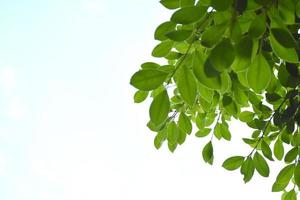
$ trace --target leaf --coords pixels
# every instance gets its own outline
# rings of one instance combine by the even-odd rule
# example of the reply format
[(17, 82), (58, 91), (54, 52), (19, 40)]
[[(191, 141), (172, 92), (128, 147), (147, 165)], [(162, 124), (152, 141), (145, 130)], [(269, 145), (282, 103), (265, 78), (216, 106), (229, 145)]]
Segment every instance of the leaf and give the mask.
[(298, 154), (298, 149), (299, 148), (295, 147), (293, 148), (288, 152), (287, 153), (285, 156), (284, 160), (286, 163), (290, 163), (292, 162), (297, 158)]
[(171, 50), (173, 46), (173, 42), (171, 41), (164, 41), (162, 42), (155, 47), (152, 52), (152, 56), (154, 57), (158, 57), (158, 58), (166, 56)]
[(253, 161), (251, 157), (248, 157), (242, 165), (241, 168), (241, 172), (243, 176), (244, 174), (244, 179), (243, 179), (245, 183), (249, 182), (252, 179), (254, 172), (255, 169)]
[(165, 140), (166, 140), (167, 136), (167, 130), (165, 127), (163, 130), (158, 132), (154, 140), (154, 145), (156, 149), (159, 149), (162, 145)]
[(131, 77), (130, 84), (132, 85), (136, 88), (140, 90), (146, 91), (150, 91), (155, 89), (162, 85), (166, 78), (168, 74), (168, 73), (162, 71), (156, 70), (141, 70), (137, 72)]
[(224, 11), (228, 9), (232, 4), (233, 0), (211, 0), (211, 6), (218, 11)]
[(273, 36), (279, 44), (286, 48), (295, 48), (297, 46), (296, 43), (296, 42), (292, 35), (287, 29), (279, 28), (271, 28), (271, 32)]
[(195, 135), (197, 136), (195, 137), (206, 137), (211, 131), (211, 129), (209, 128), (204, 128), (200, 129), (199, 131), (197, 131)]
[(166, 37), (174, 41), (179, 42), (183, 41), (187, 39), (192, 35), (192, 31), (190, 30), (173, 30), (175, 31), (171, 31), (165, 34)]
[(176, 74), (176, 78), (175, 80), (177, 84), (177, 87), (182, 98), (189, 106), (193, 106), (193, 105), (195, 102), (197, 94), (197, 83), (193, 73), (187, 66), (184, 65), (180, 67)]
[(278, 175), (275, 182), (272, 187), (272, 192), (278, 192), (284, 190), (287, 186), (291, 179), (294, 173), (295, 167), (295, 165), (293, 164), (289, 165), (288, 165), (281, 170)]
[(158, 40), (162, 41), (167, 39), (168, 38), (164, 35), (167, 33), (171, 31), (175, 30), (176, 24), (174, 22), (168, 21), (166, 22), (165, 22), (161, 24), (156, 28), (154, 36), (155, 39)]
[(225, 140), (230, 141), (231, 139), (231, 134), (228, 128), (228, 127), (223, 124), (221, 124), (221, 132), (222, 136)]
[(205, 162), (211, 164), (212, 166), (214, 157), (213, 152), (213, 146), (211, 141), (207, 143), (203, 149), (202, 154), (203, 158)]
[(274, 145), (274, 153), (275, 157), (279, 160), (283, 160), (282, 159), (284, 155), (284, 147), (282, 142), (280, 138), (278, 138)]
[(174, 121), (173, 121), (169, 123), (167, 127), (167, 137), (168, 143), (175, 144), (177, 144), (177, 142), (179, 135), (179, 131), (178, 127)]
[(243, 122), (248, 122), (252, 121), (255, 115), (253, 112), (248, 111), (244, 111), (239, 114), (239, 119)]
[(180, 0), (180, 3), (181, 7), (193, 6), (195, 4), (195, 0)]
[(270, 173), (270, 170), (268, 165), (265, 159), (257, 152), (256, 152), (253, 158), (253, 160), (255, 168), (260, 175), (264, 177), (268, 177)]
[(295, 169), (294, 174), (294, 178), (295, 182), (300, 189), (300, 164), (298, 163)]
[(251, 63), (247, 72), (247, 78), (249, 85), (255, 92), (260, 93), (267, 88), (268, 85), (271, 79), (271, 71), (270, 67), (268, 63), (262, 54), (258, 54), (255, 58), (253, 62)]
[(248, 0), (238, 0), (240, 1), (236, 1), (235, 8), (237, 12), (241, 14), (246, 10), (248, 2)]
[(231, 171), (234, 170), (238, 169), (242, 165), (244, 161), (244, 157), (242, 156), (235, 156), (231, 157), (227, 159), (223, 162), (222, 167), (224, 167), (226, 169)]
[(284, 199), (285, 200), (297, 200), (297, 198), (296, 193), (294, 189), (293, 189), (287, 193)]
[(217, 123), (214, 128), (214, 136), (218, 139), (220, 140), (222, 137), (222, 125), (219, 123)]
[(201, 39), (201, 44), (206, 47), (210, 48), (217, 44), (222, 38), (223, 35), (227, 27), (225, 23), (223, 24), (221, 24), (209, 27), (208, 29), (203, 32)]
[(147, 97), (148, 96), (148, 92), (147, 91), (143, 91), (139, 90), (135, 93), (134, 98), (134, 102), (136, 103), (140, 103), (144, 101)]
[(263, 140), (262, 139), (261, 146), (262, 152), (265, 157), (272, 161), (274, 161), (273, 157), (272, 156), (272, 151), (267, 143)]
[(194, 23), (198, 21), (203, 17), (206, 12), (205, 8), (204, 7), (196, 6), (191, 6), (189, 7), (185, 7), (178, 10), (172, 15), (171, 20), (172, 21), (178, 24), (189, 24)]
[(145, 70), (148, 69), (156, 70), (161, 66), (159, 64), (152, 62), (145, 62), (147, 63), (143, 63), (141, 66), (141, 68)]
[(241, 39), (241, 40), (237, 45), (235, 51), (236, 54), (235, 59), (231, 67), (235, 72), (239, 72), (244, 70), (248, 68), (251, 62), (252, 53), (253, 47), (254, 46), (253, 41), (249, 36), (245, 36), (245, 37)]
[(295, 63), (299, 62), (298, 61), (298, 56), (296, 50), (293, 48), (286, 48), (281, 45), (276, 41), (272, 35), (271, 34), (269, 38), (271, 46), (275, 54), (280, 58), (288, 62)]
[(183, 131), (188, 134), (191, 134), (192, 130), (192, 124), (190, 120), (185, 114), (185, 113), (182, 112), (179, 117), (178, 124), (179, 128)]
[(168, 94), (166, 90), (163, 90), (161, 93), (154, 97), (154, 98), (150, 106), (149, 114), (152, 122), (157, 125), (161, 124), (167, 119), (170, 108), (170, 103)]
[(234, 49), (229, 39), (224, 39), (214, 48), (213, 48), (208, 59), (209, 59), (212, 65), (217, 71), (221, 72), (229, 68), (233, 62), (235, 54), (234, 53)]
[(238, 110), (237, 106), (231, 97), (227, 95), (224, 95), (222, 99), (222, 104), (228, 114), (235, 116), (238, 112)]
[(178, 133), (179, 133), (177, 141), (179, 145), (180, 144), (181, 145), (185, 142), (187, 134), (186, 132), (180, 129), (178, 129)]
[(260, 38), (262, 36), (266, 29), (266, 18), (264, 12), (263, 14), (257, 15), (255, 19), (252, 22), (248, 32), (251, 37), (256, 38)]
[(160, 3), (165, 7), (169, 9), (176, 9), (180, 7), (180, 0), (161, 0)]

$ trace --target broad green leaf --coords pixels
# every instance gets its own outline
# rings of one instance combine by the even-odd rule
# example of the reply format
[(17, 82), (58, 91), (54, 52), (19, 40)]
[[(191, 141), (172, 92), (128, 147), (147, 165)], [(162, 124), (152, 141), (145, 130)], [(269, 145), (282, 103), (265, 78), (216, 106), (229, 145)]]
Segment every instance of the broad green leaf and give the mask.
[(274, 161), (274, 160), (272, 156), (272, 151), (267, 143), (263, 140), (262, 139), (261, 145), (261, 149), (264, 156), (269, 159), (269, 160)]
[(242, 156), (235, 156), (231, 157), (227, 159), (223, 162), (222, 167), (224, 167), (226, 169), (231, 171), (234, 170), (238, 169), (242, 165), (244, 161), (244, 157)]
[(150, 106), (149, 114), (152, 122), (157, 125), (161, 124), (167, 119), (169, 111), (170, 111), (170, 103), (168, 94), (166, 90), (163, 90), (161, 93), (154, 97), (154, 98)]
[(276, 41), (272, 35), (271, 34), (269, 38), (271, 45), (271, 46), (275, 54), (280, 58), (288, 62), (295, 63), (299, 62), (298, 61), (298, 56), (296, 50), (293, 48), (286, 48), (281, 45)]
[(210, 48), (217, 44), (222, 38), (223, 35), (227, 27), (226, 24), (220, 24), (218, 25), (212, 26), (207, 29), (202, 35), (201, 40), (201, 44), (206, 47)]
[(270, 67), (268, 63), (262, 54), (258, 54), (250, 65), (247, 72), (247, 78), (249, 85), (255, 92), (260, 93), (265, 89), (266, 89), (271, 79), (271, 72), (272, 74)]
[(179, 42), (183, 41), (187, 39), (192, 35), (192, 31), (188, 30), (175, 30), (170, 32), (169, 32), (165, 34), (166, 37), (174, 41)]
[(252, 121), (255, 115), (253, 112), (248, 111), (244, 111), (239, 114), (239, 119), (244, 122), (248, 122)]
[(282, 159), (284, 155), (284, 147), (282, 142), (280, 138), (278, 138), (275, 143), (274, 146), (274, 153), (275, 157), (279, 160), (283, 160)]
[(165, 7), (169, 9), (176, 9), (180, 7), (180, 0), (161, 0), (160, 3)]
[(262, 36), (266, 29), (266, 18), (264, 12), (263, 14), (257, 15), (255, 19), (253, 20), (249, 29), (249, 35), (254, 38), (258, 38)]
[(293, 148), (288, 152), (287, 153), (285, 156), (284, 160), (286, 163), (290, 163), (292, 162), (297, 158), (298, 154), (298, 149), (299, 148), (295, 147)]
[(171, 20), (172, 21), (178, 24), (189, 24), (194, 23), (200, 20), (206, 13), (205, 7), (195, 6), (191, 6), (189, 7), (185, 7), (178, 10), (172, 15)]
[(197, 131), (195, 135), (197, 136), (195, 137), (206, 137), (208, 135), (210, 135), (208, 134), (212, 131), (211, 130), (210, 128), (204, 128), (200, 129), (199, 131)]
[(277, 192), (281, 191), (285, 189), (289, 183), (291, 179), (294, 174), (295, 168), (295, 164), (290, 164), (292, 165), (288, 165), (281, 170), (277, 176), (276, 180), (272, 187), (272, 192)]
[(295, 169), (294, 174), (294, 178), (295, 182), (300, 189), (300, 164), (298, 163)]
[(179, 128), (183, 131), (188, 134), (191, 134), (192, 130), (192, 124), (190, 120), (185, 114), (185, 113), (182, 112), (179, 117), (178, 124)]
[(148, 96), (148, 92), (146, 91), (142, 91), (141, 90), (137, 91), (134, 95), (134, 102), (136, 103), (140, 103), (144, 101), (147, 97)]
[(222, 85), (221, 79), (219, 76), (215, 77), (208, 77), (206, 76), (204, 68), (205, 56), (197, 51), (195, 51), (193, 57), (193, 71), (198, 81), (205, 86), (211, 89), (218, 90), (220, 90)]
[(164, 41), (159, 44), (153, 49), (152, 54), (153, 57), (165, 57), (171, 50), (173, 46), (173, 41), (169, 41), (167, 40), (165, 41)]
[(207, 143), (203, 149), (202, 154), (203, 160), (207, 163), (208, 163), (212, 165), (213, 163), (214, 156), (213, 153), (213, 146), (211, 141)]
[(167, 33), (171, 31), (175, 30), (176, 24), (174, 22), (168, 21), (166, 22), (165, 22), (161, 24), (156, 28), (154, 36), (155, 39), (158, 40), (162, 41), (167, 39), (168, 38), (164, 35)]
[(252, 179), (255, 169), (253, 161), (251, 157), (248, 157), (244, 162), (241, 167), (241, 174), (244, 175), (244, 179), (243, 179), (245, 183), (249, 182)]
[(271, 32), (273, 36), (279, 44), (286, 48), (293, 48), (297, 46), (296, 43), (296, 42), (292, 35), (287, 29), (279, 28), (271, 28)]
[(254, 155), (253, 160), (255, 168), (260, 175), (264, 177), (268, 177), (270, 172), (269, 166), (268, 165), (265, 159), (257, 152)]
[(245, 36), (247, 37), (242, 38), (240, 42), (237, 45), (235, 50), (236, 54), (235, 59), (232, 65), (232, 69), (236, 72), (239, 72), (244, 70), (248, 68), (251, 62), (252, 53), (253, 47), (254, 46), (252, 38), (249, 37), (249, 36)]
[(131, 77), (130, 84), (132, 85), (136, 88), (140, 90), (146, 91), (150, 91), (155, 89), (162, 85), (168, 75), (168, 73), (162, 71), (156, 70), (152, 70), (148, 69), (150, 70), (141, 70), (137, 72)]
[(211, 6), (218, 11), (224, 11), (226, 10), (232, 5), (233, 1), (234, 0), (211, 0)]
[(182, 98), (189, 106), (193, 106), (193, 105), (195, 102), (197, 94), (197, 83), (193, 73), (191, 69), (184, 65), (180, 67), (176, 74), (176, 78), (175, 80), (177, 84), (177, 87)]
[(234, 49), (229, 39), (223, 39), (217, 46), (213, 48), (208, 59), (209, 59), (212, 65), (216, 70), (221, 72), (229, 68), (233, 62), (235, 54), (234, 53)]

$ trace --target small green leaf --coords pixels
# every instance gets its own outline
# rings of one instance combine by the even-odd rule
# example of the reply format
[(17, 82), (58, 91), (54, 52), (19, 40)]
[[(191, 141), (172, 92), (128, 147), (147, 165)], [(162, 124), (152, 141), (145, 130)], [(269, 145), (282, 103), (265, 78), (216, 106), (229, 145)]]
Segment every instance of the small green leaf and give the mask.
[(294, 174), (294, 178), (295, 182), (300, 189), (300, 164), (298, 163), (295, 169)]
[(168, 143), (175, 144), (177, 144), (177, 142), (179, 135), (179, 131), (178, 127), (174, 121), (173, 121), (169, 123), (167, 127), (167, 137)]
[(288, 192), (284, 198), (284, 200), (297, 200), (297, 195), (294, 189), (292, 189), (292, 190)]
[(275, 143), (274, 146), (274, 153), (275, 157), (279, 160), (283, 160), (282, 159), (284, 155), (284, 147), (282, 142), (280, 138), (278, 138)]
[(252, 121), (255, 115), (253, 112), (248, 111), (244, 111), (239, 114), (239, 119), (244, 122), (248, 122)]
[(223, 124), (221, 124), (221, 130), (222, 136), (225, 140), (230, 141), (231, 139), (231, 134), (228, 128), (228, 127)]
[(272, 156), (272, 151), (267, 143), (263, 140), (262, 139), (261, 146), (262, 152), (265, 157), (272, 161), (274, 161), (273, 157)]
[(158, 132), (154, 140), (154, 145), (156, 149), (159, 149), (162, 145), (165, 140), (166, 140), (167, 136), (167, 130), (165, 127), (164, 129)]
[(185, 113), (182, 112), (179, 117), (178, 124), (179, 128), (183, 131), (188, 134), (191, 134), (192, 130), (192, 124), (190, 120), (185, 114)]
[(217, 44), (222, 38), (223, 35), (227, 27), (226, 24), (220, 24), (218, 25), (212, 26), (207, 29), (202, 35), (201, 40), (201, 44), (206, 47), (210, 48)]
[(169, 9), (176, 9), (180, 7), (180, 0), (161, 0), (160, 3), (165, 7)]
[(224, 95), (222, 99), (222, 104), (228, 114), (235, 116), (238, 112), (238, 110), (237, 106), (233, 100), (230, 96)]
[(297, 158), (298, 154), (298, 149), (299, 148), (295, 147), (293, 148), (288, 152), (287, 153), (285, 156), (284, 160), (286, 163), (290, 163), (292, 162)]
[(153, 49), (152, 54), (153, 57), (159, 57), (157, 58), (164, 57), (171, 51), (171, 50), (173, 46), (173, 41), (166, 41), (168, 40), (164, 41), (159, 44)]
[(224, 167), (226, 169), (231, 171), (234, 170), (238, 169), (243, 163), (244, 161), (244, 157), (242, 156), (235, 156), (231, 157), (227, 159), (223, 162), (222, 167)]
[(266, 89), (271, 79), (271, 71), (270, 67), (268, 63), (262, 54), (260, 54), (256, 56), (253, 62), (254, 63), (251, 63), (249, 68), (247, 72), (247, 78), (249, 85), (255, 92), (260, 93), (265, 89)]
[(197, 136), (195, 137), (206, 137), (211, 131), (211, 129), (209, 128), (204, 128), (200, 129), (199, 131), (197, 131), (195, 135)]
[(293, 48), (297, 46), (296, 43), (296, 42), (292, 35), (287, 29), (279, 28), (272, 28), (271, 31), (272, 34), (276, 40), (279, 44), (286, 48)]
[(211, 6), (218, 11), (224, 11), (228, 9), (232, 4), (233, 0), (211, 0)]
[(168, 74), (168, 73), (162, 71), (156, 70), (141, 70), (137, 72), (131, 77), (130, 84), (132, 85), (136, 88), (140, 90), (146, 91), (150, 91), (155, 89), (162, 85), (166, 78)]
[(243, 179), (245, 183), (249, 182), (252, 179), (255, 169), (253, 161), (251, 157), (248, 157), (244, 162), (241, 167), (241, 174), (244, 175), (244, 179)]
[(161, 93), (154, 97), (154, 99), (151, 104), (150, 107), (149, 113), (151, 121), (155, 124), (157, 125), (161, 124), (167, 119), (169, 111), (170, 111), (170, 103), (168, 94), (166, 90), (163, 90)]
[(176, 30), (169, 32), (165, 34), (166, 37), (174, 41), (179, 42), (183, 41), (187, 39), (191, 36), (192, 32), (193, 31), (187, 30)]
[(192, 6), (188, 7), (185, 7), (178, 10), (172, 15), (171, 20), (172, 21), (178, 24), (189, 24), (194, 23), (200, 20), (206, 13), (206, 11), (204, 7), (196, 6)]
[(257, 152), (256, 152), (253, 158), (254, 165), (257, 171), (260, 175), (264, 177), (268, 177), (270, 172), (269, 167), (265, 159)]
[(156, 28), (154, 36), (155, 39), (158, 40), (162, 41), (167, 39), (168, 38), (164, 35), (167, 33), (171, 31), (175, 30), (176, 24), (174, 22), (168, 21), (166, 22), (165, 22), (161, 24)]
[(219, 123), (217, 123), (214, 128), (214, 136), (218, 139), (220, 140), (222, 137), (222, 125)]
[(137, 91), (134, 95), (134, 102), (136, 103), (140, 103), (144, 101), (147, 97), (148, 96), (148, 92), (146, 91), (142, 91), (141, 90)]
[(212, 166), (214, 157), (213, 152), (213, 146), (211, 141), (207, 143), (203, 149), (202, 154), (203, 158), (205, 162), (211, 164)]

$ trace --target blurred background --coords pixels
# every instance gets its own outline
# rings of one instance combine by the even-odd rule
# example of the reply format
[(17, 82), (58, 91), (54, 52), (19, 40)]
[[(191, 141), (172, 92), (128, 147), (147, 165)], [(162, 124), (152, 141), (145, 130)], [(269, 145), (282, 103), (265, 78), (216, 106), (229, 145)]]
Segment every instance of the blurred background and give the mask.
[(215, 142), (215, 165), (211, 167), (202, 161), (201, 150), (208, 139), (199, 139), (192, 136), (172, 154), (164, 147), (158, 151), (153, 146), (154, 135), (147, 128), (149, 100), (142, 104), (134, 105), (132, 97), (135, 91), (129, 84), (130, 77), (144, 61), (158, 61), (151, 58), (152, 48), (157, 44), (153, 37), (154, 30), (159, 24), (169, 19), (171, 13), (162, 7), (157, 0), (142, 1), (138, 0), (117, 1), (101, 0), (1, 0), (0, 6), (0, 199), (6, 200), (137, 200), (170, 199), (174, 200), (185, 199), (191, 200), (244, 199), (279, 199), (280, 194), (271, 194), (271, 186), (280, 168), (272, 165), (271, 178), (265, 179), (256, 174), (251, 182), (245, 185), (239, 172), (228, 172), (221, 168), (222, 162), (231, 155), (246, 155), (251, 149), (241, 142), (241, 138), (251, 135), (251, 130), (234, 122), (230, 126), (233, 136), (232, 142)]

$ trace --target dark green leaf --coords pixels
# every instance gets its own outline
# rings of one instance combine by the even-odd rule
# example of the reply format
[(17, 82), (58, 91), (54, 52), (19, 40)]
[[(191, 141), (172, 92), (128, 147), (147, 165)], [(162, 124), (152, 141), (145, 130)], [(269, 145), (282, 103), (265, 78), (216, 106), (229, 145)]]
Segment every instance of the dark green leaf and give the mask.
[(249, 29), (249, 35), (254, 38), (258, 38), (262, 36), (266, 29), (266, 19), (265, 14), (259, 14), (261, 15), (257, 15), (255, 19), (253, 20)]
[(287, 29), (279, 28), (272, 28), (271, 31), (272, 34), (276, 40), (279, 44), (286, 48), (293, 48), (297, 46), (296, 43), (296, 42), (292, 35)]
[(290, 163), (292, 162), (297, 158), (298, 154), (298, 148), (296, 147), (292, 148), (285, 156), (284, 160), (286, 163)]
[(180, 7), (180, 0), (161, 0), (160, 3), (165, 7), (169, 9), (175, 9)]
[(218, 11), (224, 11), (226, 10), (232, 5), (233, 1), (234, 0), (211, 0), (211, 6)]
[(252, 52), (254, 44), (253, 45), (253, 41), (249, 36), (245, 36), (247, 37), (242, 38), (240, 42), (237, 44), (235, 52), (236, 52), (235, 60), (234, 61), (232, 65), (232, 69), (236, 72), (239, 72), (244, 70), (248, 68), (251, 62)]

